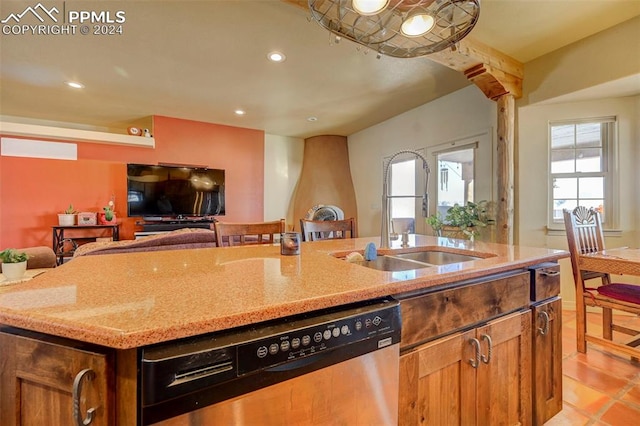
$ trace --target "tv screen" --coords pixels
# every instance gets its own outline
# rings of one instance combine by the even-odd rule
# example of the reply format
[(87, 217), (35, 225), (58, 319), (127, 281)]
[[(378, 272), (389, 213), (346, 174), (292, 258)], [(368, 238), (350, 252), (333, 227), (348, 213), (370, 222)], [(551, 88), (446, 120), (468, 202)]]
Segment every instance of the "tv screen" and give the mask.
[(159, 217), (170, 217), (183, 218), (221, 215), (225, 215), (225, 171), (220, 169), (212, 169), (158, 165), (127, 164), (128, 216)]

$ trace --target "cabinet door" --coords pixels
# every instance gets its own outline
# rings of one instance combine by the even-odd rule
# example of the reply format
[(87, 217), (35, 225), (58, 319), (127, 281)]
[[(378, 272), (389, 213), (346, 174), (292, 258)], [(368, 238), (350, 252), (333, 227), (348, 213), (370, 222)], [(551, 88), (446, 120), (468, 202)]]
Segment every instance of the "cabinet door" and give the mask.
[[(84, 421), (92, 426), (111, 425), (115, 423), (113, 409), (114, 405), (113, 386), (109, 379), (113, 365), (112, 358), (105, 354), (96, 353), (28, 337), (5, 333), (0, 333), (0, 417), (0, 424), (9, 426), (14, 425), (82, 425)], [(73, 410), (75, 401), (78, 409)]]
[(531, 404), (531, 322), (530, 311), (526, 311), (509, 315), (490, 322), (477, 329), (476, 336), (480, 344), (481, 362), (476, 370), (477, 378), (477, 419), (475, 423), (481, 425), (530, 425), (532, 417)]
[(400, 357), (400, 367), (399, 425), (466, 425), (475, 423), (476, 378), (475, 369), (469, 364), (475, 352), (470, 342), (475, 334), (474, 330), (464, 333), (458, 333), (421, 345)]
[(533, 339), (532, 355), (533, 367), (533, 400), (534, 424), (542, 425), (562, 409), (562, 346), (561, 301), (558, 297), (548, 302), (539, 305), (533, 306), (532, 311), (533, 325), (532, 329)]

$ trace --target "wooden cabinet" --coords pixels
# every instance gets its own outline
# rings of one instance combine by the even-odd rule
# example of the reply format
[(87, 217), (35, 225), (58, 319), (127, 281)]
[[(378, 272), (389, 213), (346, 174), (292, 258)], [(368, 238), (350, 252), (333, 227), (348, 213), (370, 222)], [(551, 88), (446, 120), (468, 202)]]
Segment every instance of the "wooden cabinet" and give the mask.
[(561, 300), (557, 297), (546, 302), (532, 307), (532, 318), (533, 322), (532, 331), (533, 336), (532, 355), (533, 396), (534, 418), (534, 424), (542, 425), (562, 409), (562, 371)]
[(444, 425), (531, 424), (531, 375), (529, 358), (531, 351), (531, 322), (529, 310), (502, 317), (470, 330), (453, 334), (419, 346), (403, 354), (400, 360), (400, 378), (399, 425)]
[(426, 424), (469, 425), (479, 424), (526, 425), (532, 424), (531, 369), (531, 349), (530, 272), (526, 270), (515, 270), (461, 283), (456, 286), (419, 294), (400, 295), (403, 322), (400, 367), (399, 424), (404, 425)]
[(92, 350), (85, 345), (77, 343), (71, 344), (67, 341), (24, 332), (19, 335), (10, 329), (4, 329), (0, 334), (0, 417), (0, 422), (3, 426), (24, 425), (78, 425), (89, 424), (96, 426), (115, 424), (114, 369), (113, 354), (107, 351), (103, 352)]
[(533, 421), (535, 425), (541, 425), (562, 410), (562, 310), (560, 296), (560, 271), (558, 263), (552, 262), (537, 265), (530, 268), (531, 280), (532, 349), (532, 385)]

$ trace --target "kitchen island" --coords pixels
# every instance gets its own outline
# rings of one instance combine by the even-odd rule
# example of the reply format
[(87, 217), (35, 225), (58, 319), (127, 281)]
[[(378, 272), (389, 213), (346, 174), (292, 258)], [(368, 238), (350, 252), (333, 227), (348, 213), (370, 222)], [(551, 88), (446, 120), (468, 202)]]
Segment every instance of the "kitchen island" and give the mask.
[[(480, 260), (396, 272), (377, 270), (346, 262), (343, 257), (352, 252), (362, 252), (368, 242), (380, 243), (377, 237), (302, 243), (300, 256), (282, 256), (278, 245), (236, 247), (92, 256), (81, 257), (24, 283), (0, 288), (0, 324), (12, 328), (1, 336), (0, 416), (3, 424), (14, 424), (17, 410), (14, 395), (21, 354), (30, 362), (38, 361), (24, 354), (51, 351), (41, 370), (22, 368), (30, 380), (45, 377), (44, 384), (59, 389), (70, 384), (87, 362), (95, 369), (103, 369), (91, 383), (86, 400), (102, 400), (103, 421), (91, 424), (136, 425), (137, 364), (139, 347), (205, 334), (391, 295), (400, 298), (403, 318), (402, 356), (414, 362), (409, 356), (443, 338), (451, 339), (456, 331), (465, 332), (498, 317), (518, 315), (521, 332), (518, 363), (531, 356), (531, 312), (539, 298), (533, 295), (537, 283), (529, 279), (540, 274), (537, 265), (547, 265), (569, 255), (565, 251), (484, 243), (423, 236), (412, 236), (409, 249), (392, 248), (393, 252), (431, 249), (476, 255)], [(480, 315), (442, 316), (444, 324), (438, 327), (415, 325), (415, 313), (433, 312), (436, 305), (441, 314), (446, 313), (448, 303), (452, 308), (473, 311), (477, 306)], [(412, 415), (403, 403), (415, 411), (419, 408), (410, 394), (402, 395), (403, 360), (401, 360), (400, 419)], [(29, 339), (24, 345), (10, 341), (14, 333)], [(531, 424), (533, 417), (530, 405), (521, 410)], [(520, 374), (529, 375), (533, 367), (529, 361)], [(553, 299), (559, 316), (557, 296), (552, 290), (547, 299)], [(81, 352), (81, 357), (73, 357), (74, 349)], [(474, 300), (460, 301), (463, 294)], [(521, 397), (531, 402), (531, 393)], [(485, 301), (482, 294), (492, 295)], [(38, 398), (46, 398), (41, 390)]]

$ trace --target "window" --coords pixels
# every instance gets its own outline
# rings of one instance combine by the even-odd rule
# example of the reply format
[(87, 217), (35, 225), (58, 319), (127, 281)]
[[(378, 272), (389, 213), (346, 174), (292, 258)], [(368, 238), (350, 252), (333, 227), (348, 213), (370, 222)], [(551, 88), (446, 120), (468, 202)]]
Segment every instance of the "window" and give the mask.
[(579, 205), (596, 208), (601, 212), (604, 226), (608, 228), (612, 227), (611, 206), (613, 178), (611, 172), (612, 168), (614, 141), (615, 118), (597, 119), (551, 123), (549, 131), (550, 147), (550, 191), (551, 198), (550, 225), (563, 223), (563, 209), (572, 209)]
[(465, 146), (435, 153), (438, 167), (437, 172), (437, 210), (443, 217), (446, 216), (447, 210), (455, 204), (464, 205), (469, 201), (474, 202), (474, 154), (477, 143), (470, 146)]
[[(423, 232), (423, 220), (417, 220), (425, 215), (422, 210), (423, 195), (425, 191), (424, 174), (423, 164), (421, 159), (411, 154), (395, 158), (393, 163), (389, 166), (390, 224), (390, 232), (401, 233), (407, 231), (411, 233), (419, 233)], [(383, 162), (383, 172), (388, 162), (389, 158), (385, 158)], [(417, 150), (424, 156), (424, 150)]]

